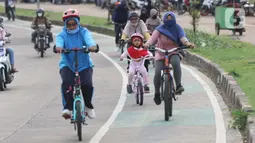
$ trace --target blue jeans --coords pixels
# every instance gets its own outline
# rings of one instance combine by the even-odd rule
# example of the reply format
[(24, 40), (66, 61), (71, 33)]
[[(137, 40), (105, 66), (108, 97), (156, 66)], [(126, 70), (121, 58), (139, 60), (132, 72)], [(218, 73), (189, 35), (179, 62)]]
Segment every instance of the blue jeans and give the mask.
[(10, 60), (10, 64), (13, 65), (14, 65), (14, 53), (13, 49), (10, 48), (6, 48), (6, 51), (8, 55), (9, 53)]

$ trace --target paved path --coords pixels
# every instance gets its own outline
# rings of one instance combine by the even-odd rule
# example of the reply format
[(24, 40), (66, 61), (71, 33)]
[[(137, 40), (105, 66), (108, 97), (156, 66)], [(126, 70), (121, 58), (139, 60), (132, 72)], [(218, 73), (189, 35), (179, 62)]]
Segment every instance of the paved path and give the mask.
[[(58, 12), (62, 12), (66, 9), (71, 7), (74, 8), (78, 9), (82, 15), (95, 16), (100, 17), (107, 18), (107, 10), (102, 10), (101, 8), (97, 7), (93, 4), (89, 4), (71, 5), (54, 5), (50, 3), (46, 4), (45, 3), (41, 3), (41, 7), (48, 11), (52, 11), (53, 10)], [(255, 17), (246, 17), (246, 31), (248, 31), (243, 34), (243, 36), (232, 36), (232, 32), (228, 30), (221, 30), (220, 33), (222, 35), (228, 35), (234, 38), (235, 39), (239, 38), (240, 40), (254, 44), (255, 44), (254, 38), (253, 38), (255, 31)], [(215, 22), (214, 17), (210, 16), (205, 16), (207, 17), (201, 17), (199, 24), (199, 26), (200, 30), (211, 33), (215, 33)], [(177, 16), (178, 23), (182, 25), (185, 28), (191, 28), (190, 22), (191, 20), (190, 16), (187, 14), (183, 14), (185, 15)], [(18, 5), (17, 3), (17, 7), (21, 8), (36, 9), (36, 4), (29, 4), (19, 3)]]
[[(114, 47), (113, 38), (97, 34), (93, 34), (94, 39), (101, 47), (102, 54), (92, 54), (95, 65), (95, 72), (94, 76), (95, 86), (95, 94), (94, 103), (96, 108), (97, 116), (96, 120), (88, 120), (88, 126), (83, 127), (83, 136), (84, 142), (97, 143), (100, 139), (102, 143), (168, 143), (172, 142), (177, 143), (240, 143), (241, 139), (238, 132), (227, 128), (230, 117), (225, 105), (216, 90), (213, 84), (210, 80), (195, 69), (188, 66), (183, 66), (183, 83), (186, 90), (184, 94), (174, 104), (174, 109), (173, 116), (168, 122), (164, 121), (163, 105), (157, 107), (153, 102), (153, 88), (152, 83), (153, 71), (152, 67), (149, 72), (151, 93), (145, 95), (145, 102), (143, 106), (139, 106), (135, 104), (135, 100), (133, 95), (127, 95), (125, 89), (127, 78), (125, 74), (126, 63), (119, 62), (119, 52), (113, 52)], [(45, 58), (41, 59), (33, 49), (30, 40), (30, 31), (29, 27), (30, 23), (18, 20), (14, 22), (5, 21), (5, 26), (12, 34), (12, 43), (10, 46), (14, 48), (16, 55), (16, 64), (20, 72), (16, 74), (15, 80), (12, 84), (8, 86), (8, 90), (0, 93), (0, 142), (7, 143), (68, 143), (77, 142), (77, 138), (76, 134), (73, 130), (73, 125), (61, 118), (61, 111), (60, 80), (58, 72), (58, 66), (59, 56), (52, 53), (52, 49), (49, 49)], [(61, 27), (56, 26), (51, 30), (55, 33), (59, 32)], [(123, 103), (125, 103), (123, 110), (121, 111)]]

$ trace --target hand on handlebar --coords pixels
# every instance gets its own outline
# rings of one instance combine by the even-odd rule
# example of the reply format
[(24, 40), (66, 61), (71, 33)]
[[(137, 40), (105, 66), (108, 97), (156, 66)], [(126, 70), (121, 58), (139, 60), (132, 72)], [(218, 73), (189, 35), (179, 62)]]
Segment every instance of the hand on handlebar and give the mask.
[(185, 46), (186, 46), (192, 49), (195, 48), (195, 44), (194, 44), (190, 42), (186, 42)]

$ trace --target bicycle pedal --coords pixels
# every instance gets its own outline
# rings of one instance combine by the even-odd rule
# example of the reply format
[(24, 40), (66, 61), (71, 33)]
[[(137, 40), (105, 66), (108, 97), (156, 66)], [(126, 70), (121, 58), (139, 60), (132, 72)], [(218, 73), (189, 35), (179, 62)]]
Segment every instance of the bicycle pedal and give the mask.
[(85, 122), (83, 122), (83, 125), (89, 125)]

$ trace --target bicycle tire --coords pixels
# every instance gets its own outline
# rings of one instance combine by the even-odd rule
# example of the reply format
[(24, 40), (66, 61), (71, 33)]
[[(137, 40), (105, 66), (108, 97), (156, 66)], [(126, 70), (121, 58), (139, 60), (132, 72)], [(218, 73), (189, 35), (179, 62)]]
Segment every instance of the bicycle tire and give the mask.
[(164, 105), (165, 117), (165, 121), (169, 121), (169, 115), (170, 111), (169, 110), (170, 104), (169, 100), (170, 102), (169, 97), (170, 89), (169, 85), (170, 86), (169, 82), (170, 84), (169, 79), (169, 75), (167, 74), (164, 75), (164, 80), (163, 85), (164, 83), (164, 88), (163, 93), (164, 91), (164, 97), (163, 95), (164, 99)]
[(82, 102), (78, 101), (76, 103), (76, 118), (77, 132), (78, 137), (79, 141), (82, 141), (82, 120), (81, 107), (81, 103)]
[(169, 101), (169, 117), (173, 116), (172, 115), (173, 105), (173, 101), (174, 87), (173, 79), (171, 75), (170, 74), (170, 78), (169, 87), (170, 85), (169, 90), (170, 88), (169, 95), (169, 99), (168, 97)]
[(138, 84), (138, 94), (139, 92), (138, 97), (140, 102), (139, 103), (140, 107), (141, 106), (143, 105), (144, 93), (142, 83), (139, 79)]

